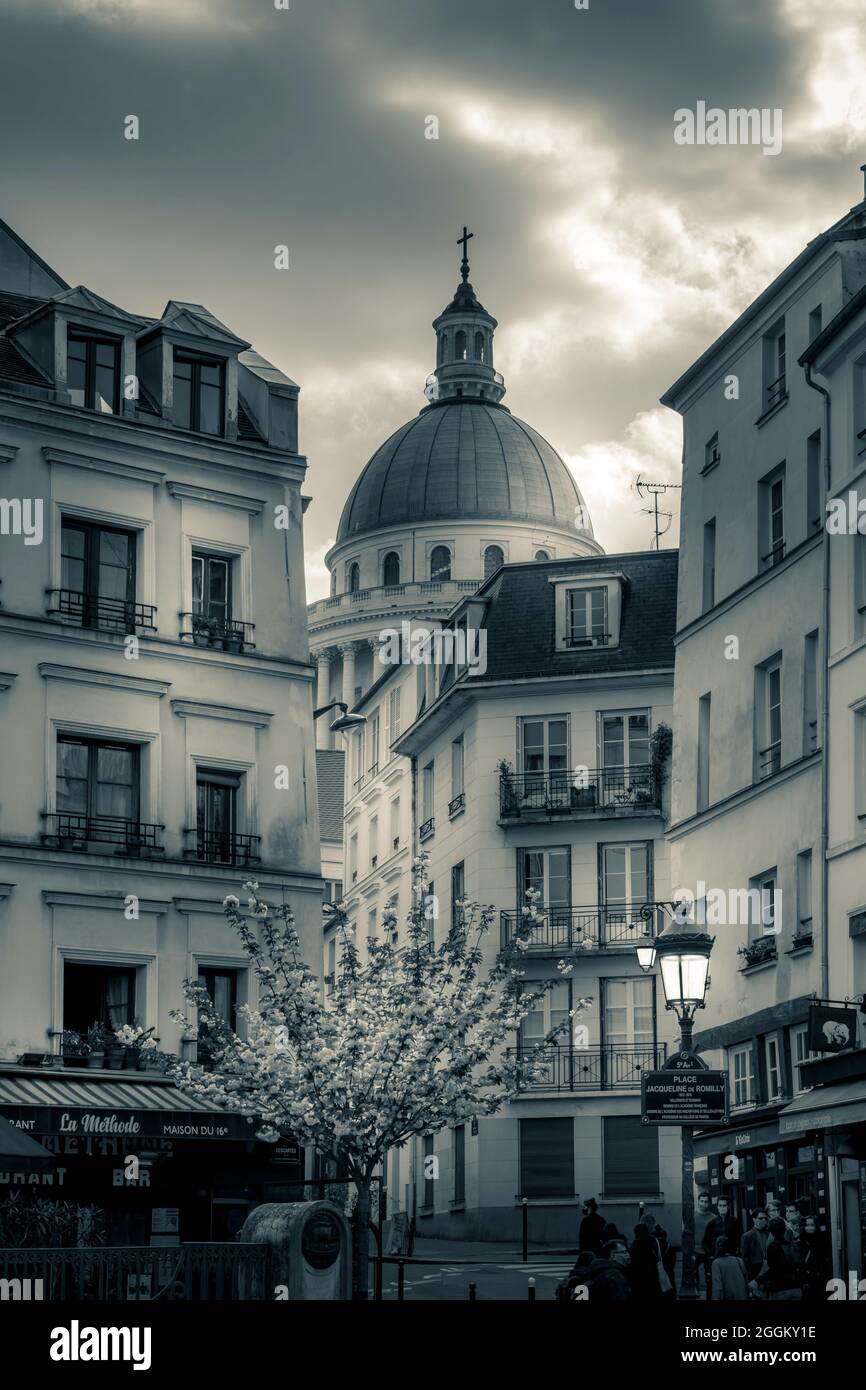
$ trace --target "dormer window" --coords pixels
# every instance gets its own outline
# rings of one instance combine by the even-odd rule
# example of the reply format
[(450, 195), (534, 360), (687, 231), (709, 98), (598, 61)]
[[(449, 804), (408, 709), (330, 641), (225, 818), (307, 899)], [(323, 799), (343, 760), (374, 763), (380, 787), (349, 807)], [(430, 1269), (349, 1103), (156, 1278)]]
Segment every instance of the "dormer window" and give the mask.
[(577, 590), (570, 590), (567, 595), (567, 645), (574, 647), (602, 645), (607, 641), (608, 634), (607, 611), (607, 587), (599, 587)]
[(174, 364), (173, 417), (175, 425), (183, 429), (218, 436), (224, 435), (225, 403), (225, 371), (223, 362), (174, 351)]
[(120, 345), (116, 340), (104, 339), (69, 330), (67, 337), (67, 387), (72, 405), (115, 415), (119, 409), (119, 367)]
[(570, 652), (601, 647), (615, 647), (619, 645), (623, 592), (625, 577), (619, 572), (594, 573), (551, 576), (549, 580), (555, 591), (555, 647), (558, 652)]

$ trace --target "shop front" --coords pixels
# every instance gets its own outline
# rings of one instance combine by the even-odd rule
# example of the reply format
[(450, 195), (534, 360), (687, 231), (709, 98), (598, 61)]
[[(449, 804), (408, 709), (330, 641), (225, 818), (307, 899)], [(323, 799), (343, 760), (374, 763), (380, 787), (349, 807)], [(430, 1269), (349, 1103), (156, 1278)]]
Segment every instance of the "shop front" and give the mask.
[(213, 1241), (234, 1241), (250, 1210), (264, 1201), (294, 1201), (303, 1195), (304, 1151), (290, 1141), (268, 1144), (255, 1139), (255, 1124), (239, 1115), (212, 1109), (178, 1090), (163, 1077), (122, 1078), (116, 1074), (48, 1073), (25, 1067), (0, 1067), (0, 1116), (54, 1158), (47, 1172), (28, 1172), (12, 1160), (0, 1166), (0, 1210), (8, 1194), (19, 1193), (18, 1202), (46, 1198), (78, 1210), (89, 1230), (94, 1223), (103, 1243), (112, 1246), (154, 1246)]
[(775, 1199), (783, 1210), (786, 1204), (795, 1202), (802, 1212), (815, 1214), (820, 1230), (829, 1231), (829, 1209), (827, 1195), (826, 1156), (823, 1134), (815, 1128), (799, 1131), (795, 1137), (781, 1132), (778, 1116), (771, 1119), (758, 1117), (753, 1124), (744, 1118), (722, 1131), (708, 1132), (695, 1138), (696, 1158), (703, 1159), (704, 1190), (709, 1192), (713, 1207), (720, 1196), (727, 1198), (744, 1231), (749, 1228), (751, 1211)]

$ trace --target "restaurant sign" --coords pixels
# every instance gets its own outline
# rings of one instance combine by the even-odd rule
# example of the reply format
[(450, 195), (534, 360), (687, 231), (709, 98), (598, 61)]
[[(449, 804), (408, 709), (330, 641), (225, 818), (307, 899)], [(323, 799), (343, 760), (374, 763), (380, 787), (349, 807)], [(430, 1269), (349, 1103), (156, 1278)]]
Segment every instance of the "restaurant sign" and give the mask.
[(650, 1071), (642, 1073), (642, 1124), (647, 1125), (683, 1125), (703, 1127), (728, 1123), (727, 1076), (726, 1072), (704, 1069), (695, 1071)]
[(37, 1135), (68, 1135), (81, 1138), (92, 1136), (176, 1139), (253, 1139), (255, 1135), (255, 1122), (235, 1113), (191, 1112), (147, 1110), (119, 1110), (10, 1105), (0, 1107), (0, 1114), (15, 1127), (27, 1133)]

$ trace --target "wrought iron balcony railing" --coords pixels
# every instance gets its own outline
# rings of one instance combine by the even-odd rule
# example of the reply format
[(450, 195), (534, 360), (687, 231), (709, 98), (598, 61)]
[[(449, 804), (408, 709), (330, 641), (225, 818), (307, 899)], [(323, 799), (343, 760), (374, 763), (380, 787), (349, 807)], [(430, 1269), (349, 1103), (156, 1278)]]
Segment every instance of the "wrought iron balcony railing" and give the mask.
[(452, 818), (465, 809), (466, 800), (465, 800), (465, 792), (461, 792), (449, 802), (448, 809), (449, 818)]
[(139, 822), (118, 817), (98, 816), (67, 812), (43, 813), (45, 825), (42, 839), (53, 848), (86, 850), (89, 843), (114, 845), (117, 854), (134, 856), (144, 853), (162, 853), (161, 833), (165, 827), (161, 824)]
[(260, 864), (259, 848), (261, 836), (252, 834), (231, 834), (223, 832), (208, 831), (192, 828), (184, 832), (193, 837), (193, 845), (184, 851), (184, 857), (214, 864), (222, 864), (237, 867), (245, 867)]
[(237, 653), (256, 649), (251, 635), (256, 624), (230, 619), (216, 619), (193, 613), (183, 612), (178, 615), (182, 621), (182, 628), (178, 635), (180, 639), (192, 639), (193, 644), (197, 646)]
[(779, 772), (781, 765), (781, 741), (776, 741), (763, 750), (758, 750), (758, 761), (759, 779), (763, 780)]
[(435, 818), (431, 817), (421, 824), (419, 831), (419, 840), (423, 841), (433, 835), (435, 828)]
[[(607, 1044), (582, 1048), (551, 1046), (545, 1050), (542, 1069), (534, 1080), (527, 1081), (525, 1089), (533, 1091), (560, 1091), (640, 1089), (642, 1071), (660, 1070), (666, 1058), (666, 1046), (662, 1044)], [(508, 1048), (508, 1056), (512, 1058), (526, 1056), (533, 1050), (529, 1047)]]
[[(529, 925), (528, 951), (557, 953), (589, 947), (604, 948), (634, 947), (641, 938), (659, 936), (665, 925), (664, 910), (667, 904), (655, 902), (641, 902), (632, 904), (575, 906), (535, 906), (539, 920)], [(516, 911), (502, 911), (500, 915), (501, 943), (503, 948), (513, 942), (524, 922), (523, 913)]]
[(786, 378), (786, 373), (783, 372), (776, 380), (768, 384), (766, 388), (766, 411), (771, 409), (787, 397)]
[(112, 631), (124, 635), (133, 633), (137, 630), (156, 631), (154, 619), (157, 610), (156, 606), (60, 588), (47, 590), (49, 601), (46, 612), (50, 615), (56, 615), (78, 626)]
[(552, 772), (500, 773), (500, 814), (502, 818), (518, 818), (526, 813), (567, 814), (575, 812), (592, 813), (607, 813), (618, 810), (637, 811), (657, 811), (660, 807), (660, 782), (651, 763), (600, 769), (563, 770)]

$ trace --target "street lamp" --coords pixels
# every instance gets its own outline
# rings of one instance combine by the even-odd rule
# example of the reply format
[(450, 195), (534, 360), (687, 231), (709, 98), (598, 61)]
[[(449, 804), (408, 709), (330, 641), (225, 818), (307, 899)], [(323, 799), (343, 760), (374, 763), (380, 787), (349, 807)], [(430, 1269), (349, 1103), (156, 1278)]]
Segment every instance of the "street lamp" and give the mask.
[[(713, 939), (706, 932), (694, 930), (692, 924), (676, 917), (657, 938), (640, 943), (636, 949), (641, 970), (648, 972), (658, 959), (667, 1008), (676, 1012), (680, 1028), (680, 1051), (665, 1064), (665, 1070), (706, 1070), (706, 1065), (693, 1051), (693, 1024), (696, 1011), (704, 1007)], [(692, 1125), (682, 1125), (681, 1129), (682, 1141), (682, 1265), (680, 1299), (697, 1299), (699, 1295), (695, 1279), (694, 1256), (694, 1146)]]
[(342, 715), (330, 725), (330, 732), (347, 732), (353, 728), (368, 724), (366, 716), (348, 712), (348, 706), (345, 702), (335, 700), (324, 706), (314, 710), (313, 715), (314, 720), (325, 714), (330, 710), (336, 708), (342, 711)]

